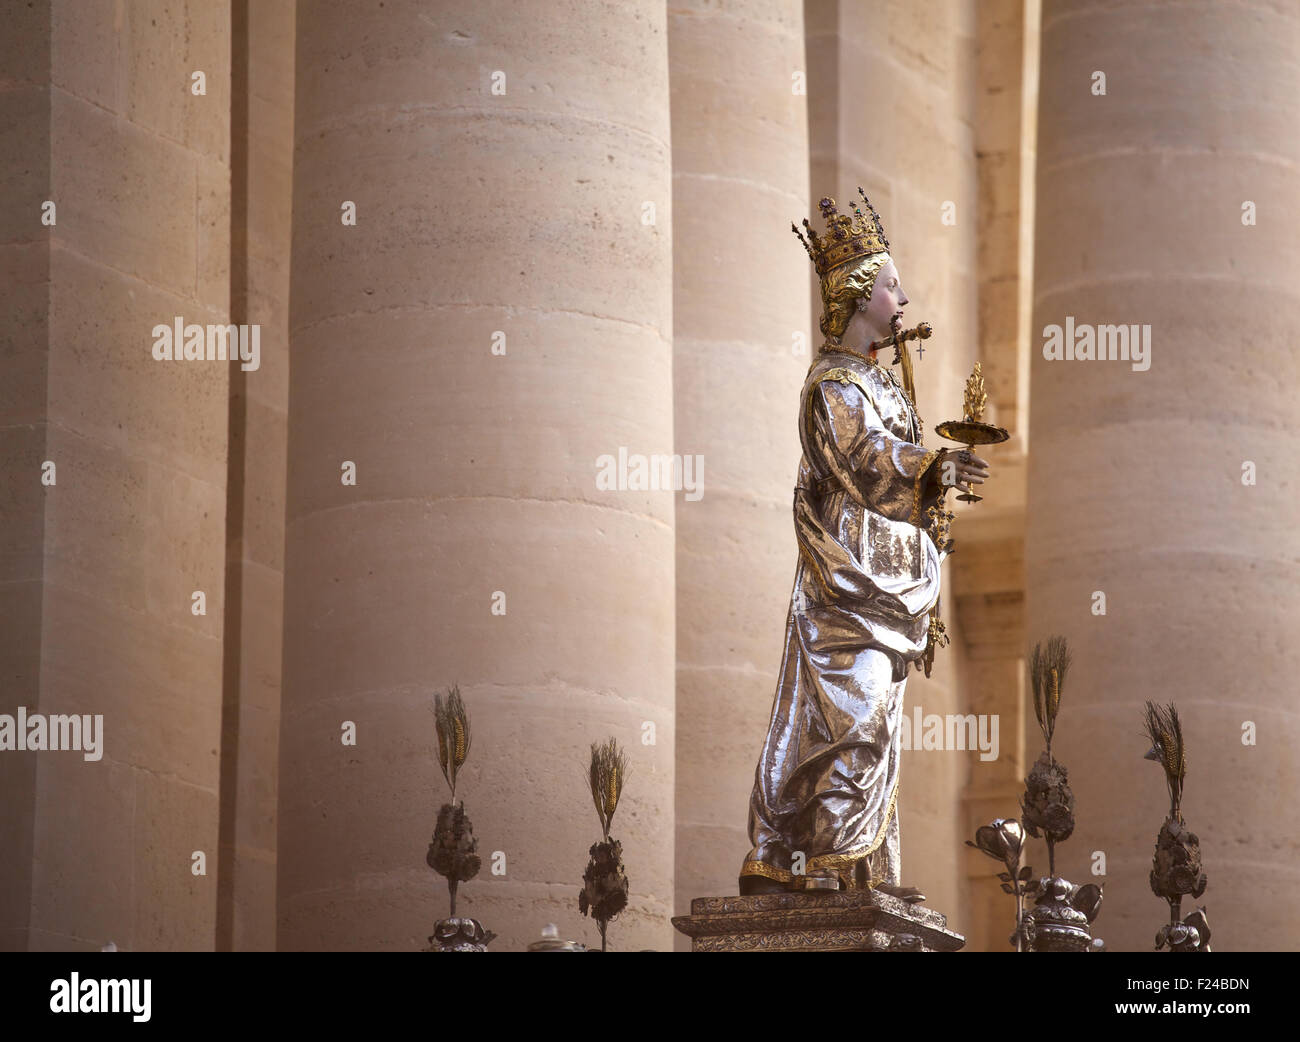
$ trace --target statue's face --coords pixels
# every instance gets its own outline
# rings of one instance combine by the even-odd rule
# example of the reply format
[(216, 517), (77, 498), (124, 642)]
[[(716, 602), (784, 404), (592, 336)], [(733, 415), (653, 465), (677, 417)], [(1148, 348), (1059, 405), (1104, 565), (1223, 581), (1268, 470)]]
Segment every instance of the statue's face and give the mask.
[(879, 340), (891, 335), (891, 322), (897, 315), (901, 321), (902, 308), (910, 301), (902, 289), (895, 263), (890, 259), (879, 269), (873, 284), (870, 300), (861, 312), (870, 341)]

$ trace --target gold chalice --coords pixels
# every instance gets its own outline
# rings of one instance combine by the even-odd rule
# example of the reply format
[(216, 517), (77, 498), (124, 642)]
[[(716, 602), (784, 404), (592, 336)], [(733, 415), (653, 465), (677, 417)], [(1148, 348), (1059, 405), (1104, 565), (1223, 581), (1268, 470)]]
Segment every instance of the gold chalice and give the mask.
[[(935, 431), (943, 438), (964, 444), (969, 452), (977, 445), (995, 444), (1007, 441), (1009, 437), (1008, 430), (982, 421), (987, 400), (982, 375), (981, 364), (977, 361), (965, 388), (963, 408), (964, 414), (961, 420), (946, 421), (936, 426)], [(972, 503), (981, 501), (983, 497), (975, 493), (968, 482), (958, 500)]]

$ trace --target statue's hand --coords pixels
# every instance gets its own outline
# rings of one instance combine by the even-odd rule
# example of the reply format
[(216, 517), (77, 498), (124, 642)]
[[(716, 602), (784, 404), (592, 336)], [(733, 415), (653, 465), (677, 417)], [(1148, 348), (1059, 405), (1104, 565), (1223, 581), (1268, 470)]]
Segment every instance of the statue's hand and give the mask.
[(946, 449), (936, 463), (939, 485), (950, 487), (984, 483), (990, 475), (989, 464), (985, 460), (966, 449)]

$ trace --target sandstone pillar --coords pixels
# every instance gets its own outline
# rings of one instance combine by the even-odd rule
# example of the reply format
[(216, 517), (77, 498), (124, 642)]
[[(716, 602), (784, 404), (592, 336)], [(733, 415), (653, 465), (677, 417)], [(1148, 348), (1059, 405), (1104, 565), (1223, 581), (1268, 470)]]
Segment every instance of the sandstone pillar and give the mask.
[[(978, 234), (979, 352), (993, 414), (1011, 435), (1009, 442), (987, 449), (994, 473), (984, 491), (985, 501), (964, 515), (958, 533), (962, 551), (953, 558), (953, 587), (971, 668), (971, 711), (997, 722), (998, 756), (973, 760), (964, 797), (963, 838), (973, 838), (976, 828), (998, 818), (1018, 817), (1025, 773), (1023, 719), (1025, 707), (1024, 559), (1026, 452), (1029, 444), (1028, 415), (1029, 328), (1031, 316), (1034, 148), (1039, 0), (996, 0), (978, 5), (975, 126), (978, 161)], [(970, 900), (967, 937), (971, 951), (1006, 951), (1014, 923), (1013, 905), (998, 887), (997, 865), (982, 853), (965, 848)]]
[(675, 887), (677, 912), (687, 913), (692, 897), (735, 893), (740, 865), (748, 849), (748, 804), (780, 664), (783, 628), (796, 559), (790, 504), (800, 451), (794, 409), (810, 356), (807, 257), (788, 227), (809, 214), (806, 103), (800, 80), (805, 72), (801, 0), (748, 0), (721, 8), (702, 2), (673, 2), (668, 14), (672, 106), (674, 225), (674, 408), (677, 451), (702, 454), (707, 465), (704, 497), (677, 504), (677, 854)]
[[(0, 623), (10, 638), (3, 644), (3, 675), (8, 679), (0, 699), (0, 713), (14, 715), (20, 705), (37, 712), (41, 698), (41, 636), (44, 577), (44, 492), (39, 478), (46, 451), (49, 325), (50, 229), (40, 224), (40, 209), (50, 192), (50, 142), (51, 6), (48, 0), (18, 10), (0, 47), (7, 87), (0, 95), (0, 167), (5, 183), (11, 185), (0, 210), (0, 275), (7, 288), (0, 320), (3, 324), (4, 356), (12, 375), (0, 386), (0, 446), (8, 489), (0, 509)], [(9, 751), (0, 756), (0, 831), (10, 839), (0, 851), (0, 951), (27, 951), (32, 907), (32, 862), (35, 819), (36, 756)]]
[[(1167, 909), (1148, 889), (1147, 873), (1168, 797), (1157, 765), (1143, 760), (1140, 710), (1145, 699), (1178, 703), (1189, 744), (1184, 816), (1202, 841), (1216, 949), (1293, 949), (1299, 925), (1294, 767), (1300, 724), (1294, 711), (1300, 600), (1294, 573), (1300, 542), (1295, 524), (1297, 336), (1300, 312), (1291, 276), (1300, 260), (1294, 217), (1300, 205), (1300, 70), (1295, 63), (1300, 27), (1290, 13), (1267, 4), (1127, 6), (1045, 3), (1043, 10), (1038, 164), (1031, 456), (1026, 564), (1029, 641), (1058, 632), (1070, 637), (1076, 656), (1053, 748), (1070, 769), (1080, 826), (1063, 849), (1067, 873), (1081, 881), (1094, 850), (1106, 853), (1105, 900), (1097, 930), (1114, 950), (1148, 950)], [(1043, 329), (1069, 319), (1077, 325), (1134, 324), (1150, 327), (1149, 369), (1135, 369), (1132, 361), (1046, 361)], [(1242, 744), (1246, 724), (1256, 727), (1257, 745)]]
[[(203, 949), (213, 946), (216, 903), (228, 362), (154, 360), (154, 325), (225, 323), (228, 314), (230, 5), (226, 3), (52, 3), (23, 4), (5, 33), (4, 156), (20, 174), (7, 178), (1, 254), (6, 284), (14, 287), (3, 409), (6, 475), (4, 575), (8, 683), (0, 712), (103, 716), (101, 759), (88, 760), (78, 751), (5, 752), (2, 757), (6, 845), (0, 942), (6, 948), (97, 950), (111, 940), (120, 950)], [(44, 202), (54, 202), (54, 223), (42, 223)], [(205, 595), (205, 614), (194, 614), (196, 592)]]
[(232, 370), (226, 512), (227, 570), (221, 781), (221, 881), (218, 894), (217, 945), (220, 950), (273, 950), (276, 942), (276, 812), (279, 745), (278, 732), (282, 652), (285, 459), (287, 443), (289, 270), (293, 142), (295, 0), (235, 0), (232, 11), (232, 234), (231, 321), (255, 323), (260, 328), (261, 362), (257, 371)]
[[(475, 732), (458, 791), (474, 823), (484, 870), (460, 889), (458, 909), (500, 934), (493, 948), (520, 950), (550, 920), (567, 936), (598, 944), (596, 927), (576, 909), (588, 848), (601, 834), (584, 778), (590, 742), (613, 735), (627, 748), (632, 768), (612, 832), (621, 839), (632, 888), (631, 906), (610, 930), (614, 948), (669, 947), (673, 862), (674, 505), (671, 491), (598, 488), (599, 457), (672, 452), (670, 149), (665, 11), (649, 0), (597, 8), (470, 1), (441, 4), (299, 4), (297, 35), (285, 649), (281, 733), (278, 914), (280, 948), (419, 949), (447, 907), (446, 886), (423, 862), (439, 805), (449, 797), (434, 756), (432, 695), (458, 683)], [(340, 744), (345, 723), (356, 725), (356, 745)], [(340, 482), (346, 463), (356, 465), (356, 485)]]
[[(1026, 771), (1024, 719), (1026, 700), (1023, 539), (1015, 536), (1004, 540), (979, 542), (954, 556), (953, 581), (958, 616), (968, 654), (971, 695), (969, 712), (997, 721), (997, 755), (985, 760), (982, 753), (971, 761), (968, 781), (963, 796), (962, 839), (973, 839), (977, 828), (999, 818), (1018, 818)], [(966, 912), (970, 951), (1006, 952), (1015, 923), (1014, 902), (998, 887), (998, 865), (980, 851), (963, 847), (970, 902)], [(1045, 861), (1036, 858), (1028, 862), (1046, 872)]]

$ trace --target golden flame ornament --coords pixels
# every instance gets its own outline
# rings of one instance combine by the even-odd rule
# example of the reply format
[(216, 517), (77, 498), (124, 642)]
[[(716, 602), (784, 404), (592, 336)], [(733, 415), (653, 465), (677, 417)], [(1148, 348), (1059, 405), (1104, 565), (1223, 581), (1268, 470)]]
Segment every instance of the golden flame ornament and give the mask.
[(982, 422), (987, 399), (982, 374), (981, 363), (976, 361), (971, 375), (966, 382), (964, 397), (964, 420), (971, 422)]
[[(969, 452), (977, 445), (997, 444), (1008, 440), (1010, 434), (1003, 428), (983, 422), (987, 400), (982, 373), (981, 364), (977, 361), (966, 383), (963, 400), (963, 419), (946, 421), (936, 426), (935, 431), (943, 438), (964, 444)], [(978, 502), (983, 498), (968, 487), (956, 498), (965, 502)]]

